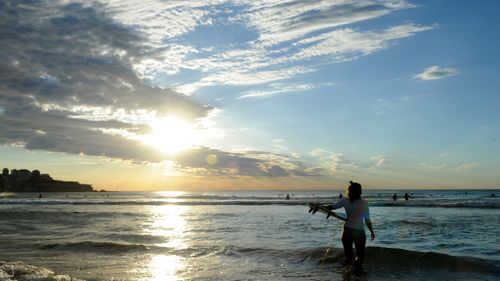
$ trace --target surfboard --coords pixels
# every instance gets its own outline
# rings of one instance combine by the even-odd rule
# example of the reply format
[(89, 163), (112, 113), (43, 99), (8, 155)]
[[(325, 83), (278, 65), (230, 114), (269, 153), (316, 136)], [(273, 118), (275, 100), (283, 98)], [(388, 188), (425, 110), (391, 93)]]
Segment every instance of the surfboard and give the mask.
[(344, 221), (347, 221), (347, 219), (345, 215), (344, 214), (340, 214), (332, 211), (326, 207), (317, 203), (312, 202), (308, 202), (307, 205), (310, 209), (309, 208), (309, 213), (315, 214), (318, 211), (327, 215), (326, 219), (327, 219), (331, 216)]

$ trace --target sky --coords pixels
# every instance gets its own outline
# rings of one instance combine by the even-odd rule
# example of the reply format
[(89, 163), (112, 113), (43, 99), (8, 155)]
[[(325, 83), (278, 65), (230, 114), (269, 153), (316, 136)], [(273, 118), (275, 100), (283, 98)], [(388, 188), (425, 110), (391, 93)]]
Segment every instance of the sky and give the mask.
[(128, 0), (93, 1), (51, 0), (0, 0), (0, 166), (12, 169), (37, 169), (57, 179), (75, 180), (109, 190), (303, 189), (343, 189), (350, 180), (360, 182), (364, 188), (498, 188), (500, 184), (500, 90), (499, 19), (500, 2), (494, 0), (472, 1), (449, 0), (417, 1), (336, 0), (328, 1), (279, 0), (194, 0), (190, 1)]

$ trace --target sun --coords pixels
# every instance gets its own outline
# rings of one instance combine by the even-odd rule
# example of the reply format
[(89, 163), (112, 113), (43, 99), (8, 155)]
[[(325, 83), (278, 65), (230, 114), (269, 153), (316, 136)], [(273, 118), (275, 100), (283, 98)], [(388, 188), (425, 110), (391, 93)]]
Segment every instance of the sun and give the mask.
[(152, 146), (164, 153), (169, 154), (175, 154), (190, 148), (194, 145), (197, 140), (197, 136), (194, 125), (176, 117), (170, 116), (167, 117), (157, 118), (149, 124), (152, 130), (151, 133), (143, 137), (143, 142), (148, 145)]

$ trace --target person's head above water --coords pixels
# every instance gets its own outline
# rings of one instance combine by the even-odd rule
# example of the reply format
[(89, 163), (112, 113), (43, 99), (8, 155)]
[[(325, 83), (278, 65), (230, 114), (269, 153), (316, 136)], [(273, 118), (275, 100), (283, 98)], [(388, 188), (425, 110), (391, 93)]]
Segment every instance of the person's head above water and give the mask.
[(347, 194), (351, 203), (352, 203), (357, 200), (360, 199), (362, 192), (362, 188), (361, 184), (357, 183), (358, 182), (349, 181), (350, 184), (348, 188)]

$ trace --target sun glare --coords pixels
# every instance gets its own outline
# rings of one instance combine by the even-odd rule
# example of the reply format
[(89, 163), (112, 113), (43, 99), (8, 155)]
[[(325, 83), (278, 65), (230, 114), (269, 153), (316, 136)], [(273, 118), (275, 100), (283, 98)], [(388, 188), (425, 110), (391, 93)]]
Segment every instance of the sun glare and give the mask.
[[(188, 210), (188, 206), (161, 205), (161, 206), (151, 206), (151, 219), (146, 226), (145, 231), (157, 237), (163, 237), (165, 243), (158, 244), (158, 246), (178, 250), (187, 248), (184, 236), (186, 229), (186, 222), (184, 218), (185, 214)], [(179, 280), (178, 272), (183, 270), (185, 266), (185, 259), (179, 256), (171, 254), (162, 254), (151, 257), (148, 270), (150, 272), (151, 280)], [(167, 197), (173, 197), (183, 194), (175, 192), (166, 192), (162, 193), (157, 193)]]
[(165, 117), (157, 119), (151, 123), (152, 133), (145, 136), (144, 139), (144, 143), (150, 145), (167, 154), (174, 154), (187, 149), (193, 146), (197, 140), (197, 136), (195, 130), (194, 125), (184, 121), (175, 117)]

